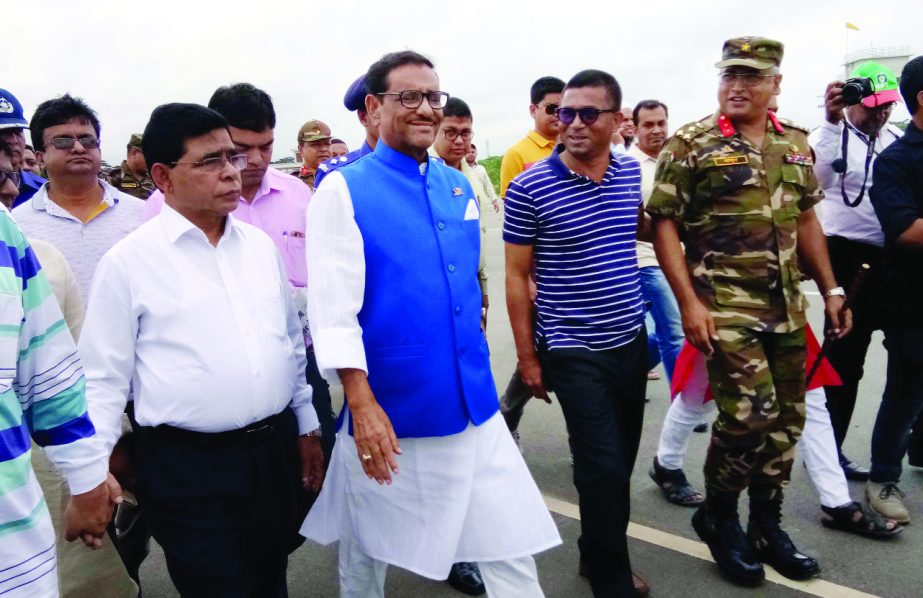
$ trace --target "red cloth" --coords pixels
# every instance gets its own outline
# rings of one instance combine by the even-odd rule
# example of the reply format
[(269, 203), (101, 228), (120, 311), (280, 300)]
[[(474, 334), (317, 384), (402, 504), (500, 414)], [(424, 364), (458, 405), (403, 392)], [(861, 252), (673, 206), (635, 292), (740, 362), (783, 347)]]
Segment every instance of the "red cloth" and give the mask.
[[(671, 398), (675, 398), (684, 388), (697, 367), (705, 367), (705, 357), (687, 341), (686, 341), (675, 363), (672, 381)], [(824, 358), (807, 389), (811, 390), (823, 386), (837, 386), (842, 385), (842, 381), (828, 360)], [(806, 331), (807, 351), (805, 368), (806, 373), (810, 371), (820, 352), (820, 346), (809, 324)], [(710, 386), (706, 391), (705, 402), (713, 399)]]

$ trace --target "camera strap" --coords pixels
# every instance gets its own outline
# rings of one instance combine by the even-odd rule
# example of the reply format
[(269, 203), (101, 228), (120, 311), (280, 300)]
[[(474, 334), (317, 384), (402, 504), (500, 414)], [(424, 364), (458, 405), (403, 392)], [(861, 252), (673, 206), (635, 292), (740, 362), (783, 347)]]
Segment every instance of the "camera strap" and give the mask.
[(850, 201), (846, 192), (845, 186), (846, 170), (841, 174), (840, 181), (841, 193), (844, 204), (851, 208), (857, 207), (863, 200), (870, 171), (871, 162), (874, 156), (877, 134), (867, 138), (847, 122), (844, 122), (841, 145), (842, 156), (845, 163), (848, 164), (848, 142), (851, 130), (867, 145), (867, 154), (864, 165), (864, 175), (862, 185), (859, 193), (854, 201)]

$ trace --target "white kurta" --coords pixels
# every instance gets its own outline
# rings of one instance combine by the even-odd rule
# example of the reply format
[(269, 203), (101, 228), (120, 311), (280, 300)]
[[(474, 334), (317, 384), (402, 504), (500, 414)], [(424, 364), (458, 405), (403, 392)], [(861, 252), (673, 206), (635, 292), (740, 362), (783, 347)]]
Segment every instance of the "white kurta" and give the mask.
[[(530, 555), (561, 544), (560, 536), (536, 486), (499, 413), (480, 426), (470, 425), (459, 434), (442, 437), (400, 439), (399, 471), (391, 485), (380, 485), (366, 476), (346, 424), (339, 433), (323, 489), (300, 531), (304, 536), (326, 545), (339, 539), (344, 529), (350, 529), (364, 554), (433, 579), (445, 579), (455, 561), (498, 561)], [(341, 174), (335, 171), (326, 177), (309, 206), (306, 232), (309, 279), (308, 308), (319, 366), (329, 381), (336, 381), (335, 368), (367, 369), (357, 315), (363, 303), (365, 270), (362, 235), (355, 221), (349, 190)]]

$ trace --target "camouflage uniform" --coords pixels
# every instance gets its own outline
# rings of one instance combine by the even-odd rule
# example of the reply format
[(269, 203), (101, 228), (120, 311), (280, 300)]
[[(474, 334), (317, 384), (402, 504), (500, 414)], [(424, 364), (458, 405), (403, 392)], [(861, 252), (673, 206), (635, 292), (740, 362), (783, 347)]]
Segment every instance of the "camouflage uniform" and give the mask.
[(138, 177), (129, 169), (126, 161), (123, 161), (120, 167), (113, 168), (105, 173), (105, 177), (108, 182), (119, 190), (142, 200), (146, 200), (156, 188), (149, 174), (145, 173), (142, 177)]
[(291, 174), (302, 181), (312, 190), (316, 187), (314, 183), (316, 172), (307, 168), (306, 166), (302, 165), (299, 169), (291, 172)]
[(759, 149), (737, 132), (729, 119), (720, 113), (681, 127), (660, 154), (654, 189), (646, 210), (653, 215), (675, 219), (685, 243), (686, 260), (695, 293), (712, 314), (719, 338), (707, 370), (718, 412), (705, 467), (706, 486), (709, 495), (734, 500), (749, 485), (751, 498), (774, 500), (781, 497), (781, 487), (789, 481), (796, 442), (804, 426), (805, 300), (799, 288), (801, 277), (797, 257), (797, 218), (823, 197), (813, 171), (806, 130), (777, 119), (770, 111), (765, 140)]

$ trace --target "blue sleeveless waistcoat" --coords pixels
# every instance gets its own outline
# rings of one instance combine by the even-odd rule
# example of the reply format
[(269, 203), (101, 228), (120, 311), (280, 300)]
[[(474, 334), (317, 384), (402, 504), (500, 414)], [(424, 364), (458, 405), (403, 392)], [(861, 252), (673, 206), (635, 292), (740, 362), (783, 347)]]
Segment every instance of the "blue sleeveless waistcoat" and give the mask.
[(480, 329), (481, 297), (477, 278), (480, 240), (477, 202), (468, 181), (460, 172), (429, 159), (424, 175), (416, 160), (379, 142), (374, 152), (340, 170), (348, 185), (359, 230), (363, 238), (366, 269), (364, 302), (358, 317), (362, 330), (370, 386), (377, 400), (388, 415), (398, 437), (425, 437), (450, 435), (463, 431), (469, 423), (482, 424), (498, 411), (498, 399), (491, 373), (486, 339)]

